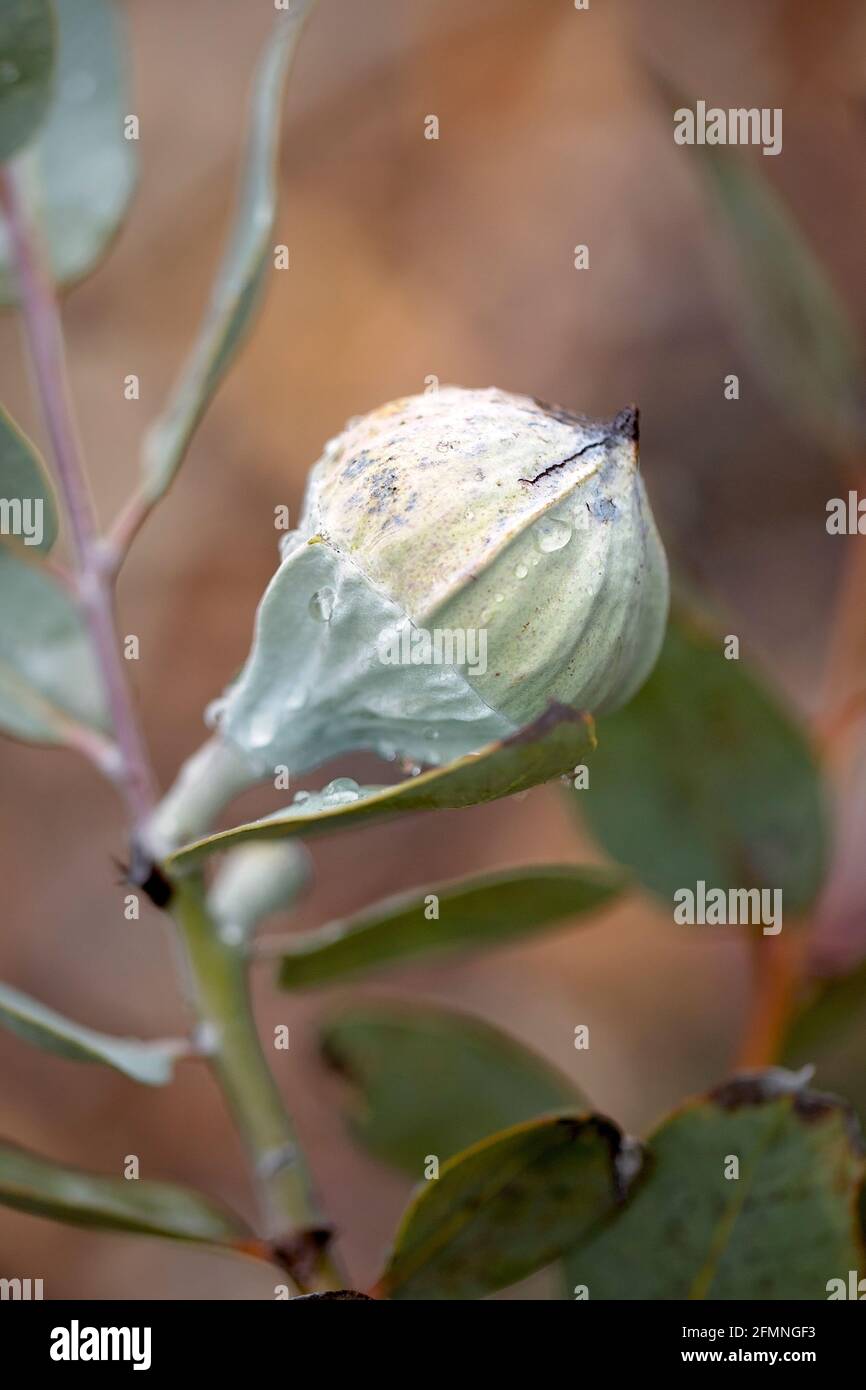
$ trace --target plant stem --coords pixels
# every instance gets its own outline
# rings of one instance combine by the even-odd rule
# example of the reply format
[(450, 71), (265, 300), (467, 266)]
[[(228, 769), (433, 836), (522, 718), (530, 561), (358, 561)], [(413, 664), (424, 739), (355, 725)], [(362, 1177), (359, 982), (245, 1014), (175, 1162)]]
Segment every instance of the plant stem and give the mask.
[(778, 937), (757, 936), (753, 939), (754, 991), (746, 1027), (737, 1061), (737, 1068), (750, 1069), (771, 1066), (778, 1061), (802, 979), (803, 942), (792, 936), (788, 941)]
[(279, 1092), (262, 1051), (249, 999), (247, 958), (244, 948), (223, 941), (216, 930), (207, 908), (200, 874), (178, 879), (172, 907), (186, 950), (196, 1011), (203, 1029), (204, 1051), (217, 1078), (243, 1140), (256, 1175), (262, 1204), (263, 1231), (274, 1253), (301, 1290), (341, 1287), (338, 1276), (324, 1252), (330, 1233), (319, 1218), (311, 1180)]
[[(277, 1087), (261, 1049), (249, 998), (246, 955), (222, 941), (207, 910), (202, 879), (198, 875), (175, 881), (170, 905), (184, 943), (194, 1005), (205, 1040), (212, 1040), (210, 1063), (252, 1160), (271, 1254), (288, 1271), (299, 1289), (340, 1287), (340, 1280), (324, 1249), (328, 1235), (316, 1218), (310, 1183)], [(8, 165), (0, 168), (0, 201), (8, 227), (18, 281), (25, 330), (36, 383), (72, 535), (76, 566), (75, 589), (104, 685), (116, 741), (116, 758), (103, 760), (126, 805), (133, 843), (133, 858), (144, 856), (143, 879), (152, 869), (146, 841), (157, 800), (155, 779), (128, 683), (116, 627), (114, 593), (117, 557), (99, 534), (80, 451), (67, 384), (62, 324), (56, 296), (41, 257), (37, 236), (29, 221), (15, 170)], [(226, 764), (219, 794), (223, 800), (239, 770)], [(203, 816), (211, 803), (207, 786), (201, 799)]]
[(78, 596), (102, 677), (123, 771), (117, 782), (127, 806), (134, 837), (140, 832), (156, 801), (154, 780), (126, 676), (115, 624), (113, 587), (101, 564), (101, 546), (79, 446), (67, 384), (63, 335), (58, 302), (40, 257), (36, 235), (29, 224), (16, 170), (7, 164), (0, 172), (0, 197), (7, 223), (17, 274), (24, 325), (35, 379), (54, 456), (57, 476), (69, 520), (77, 566)]

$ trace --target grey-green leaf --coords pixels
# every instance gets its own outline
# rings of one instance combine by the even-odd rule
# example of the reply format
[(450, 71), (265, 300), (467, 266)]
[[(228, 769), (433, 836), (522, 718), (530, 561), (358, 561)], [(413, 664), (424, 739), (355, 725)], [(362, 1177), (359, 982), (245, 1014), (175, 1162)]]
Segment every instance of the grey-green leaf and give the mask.
[(69, 741), (70, 724), (78, 723), (103, 732), (109, 724), (102, 687), (77, 605), (59, 582), (38, 564), (30, 562), (16, 547), (0, 546), (0, 590), (4, 599), (0, 605), (0, 729), (16, 737), (30, 741), (58, 744)]
[(513, 939), (527, 937), (579, 916), (583, 918), (610, 903), (629, 882), (621, 872), (602, 868), (561, 865), (516, 870), (430, 886), (387, 899), (345, 921), (336, 921), (310, 932), (285, 938), (278, 979), (281, 986), (290, 989), (318, 986), (410, 958), (451, 950), (472, 950), (499, 945)]
[(477, 1144), (442, 1165), (437, 1180), (425, 1183), (403, 1217), (381, 1285), (384, 1295), (401, 1300), (463, 1300), (480, 1298), (516, 1282), (551, 1263), (614, 1218), (624, 1195), (625, 1173), (637, 1155), (625, 1149), (621, 1132), (609, 1121), (595, 1116), (563, 1115), (529, 1121)]
[[(81, 279), (97, 265), (120, 225), (134, 189), (136, 174), (136, 141), (124, 138), (124, 121), (130, 110), (125, 78), (125, 26), (120, 9), (108, 0), (63, 0), (58, 7), (58, 53), (53, 98), (36, 139), (21, 157), (21, 175), (24, 193), (32, 217), (38, 222), (46, 245), (50, 269), (56, 283), (62, 286)], [(15, 303), (17, 292), (5, 230), (0, 225), (0, 303)]]
[(706, 1097), (672, 1114), (651, 1137), (643, 1173), (618, 1220), (592, 1240), (581, 1242), (568, 1260), (568, 1289), (585, 1284), (590, 1300), (718, 1300), (827, 1299), (830, 1278), (847, 1279), (849, 1269), (863, 1269), (864, 1252), (858, 1217), (858, 1195), (864, 1172), (862, 1138), (848, 1106), (837, 1099), (805, 1090), (799, 1078), (777, 1070), (737, 1077)]
[(4, 0), (0, 13), (0, 163), (5, 162), (31, 140), (41, 124), (50, 101), (55, 57), (55, 27), (53, 9), (48, 0)]
[(182, 461), (194, 431), (245, 338), (259, 303), (274, 247), (273, 236), (278, 190), (277, 171), (281, 105), (285, 79), (295, 54), (301, 32), (315, 0), (303, 0), (277, 15), (256, 75), (251, 123), (243, 165), (242, 182), (234, 221), (198, 338), (161, 417), (154, 424), (146, 437), (143, 460), (145, 495), (152, 501), (161, 496), (170, 485)]
[(162, 1085), (171, 1081), (174, 1061), (189, 1050), (184, 1040), (170, 1039), (147, 1041), (134, 1038), (111, 1036), (71, 1021), (47, 1006), (5, 984), (0, 983), (0, 1024), (26, 1041), (46, 1050), (72, 1060), (103, 1063), (121, 1072), (132, 1079), (148, 1085)]
[(54, 490), (39, 452), (6, 411), (0, 406), (0, 535), (5, 540), (8, 536), (35, 552), (48, 553), (57, 537), (58, 521)]
[(496, 1132), (550, 1111), (590, 1109), (576, 1084), (537, 1055), (495, 1027), (459, 1013), (424, 1005), (372, 1001), (348, 1006), (327, 1020), (319, 1037), (325, 1063), (347, 1080), (350, 1090), (348, 1113), (354, 1135), (374, 1154), (420, 1180), (429, 1155), (435, 1154), (441, 1162)]
[(0, 1142), (0, 1204), (77, 1226), (158, 1236), (185, 1241), (232, 1246), (249, 1234), (239, 1219), (200, 1194), (177, 1185), (144, 1179), (135, 1180), (92, 1174), (43, 1157), (4, 1140)]
[[(755, 366), (778, 396), (781, 405), (810, 428), (822, 447), (831, 439), (843, 451), (862, 444), (866, 433), (866, 370), (860, 336), (839, 293), (769, 177), (771, 161), (733, 147), (697, 143), (689, 147), (708, 188), (715, 219), (728, 231), (740, 268), (743, 293), (723, 298), (735, 331), (744, 338)], [(656, 75), (656, 82), (671, 110), (695, 106)]]
[(652, 675), (630, 705), (600, 725), (598, 750), (594, 758), (589, 789), (568, 793), (574, 808), (583, 810), (595, 835), (614, 859), (633, 868), (644, 884), (672, 903), (675, 891), (703, 880), (708, 888), (777, 888), (783, 891), (783, 912), (795, 914), (809, 906), (822, 884), (826, 861), (826, 809), (819, 774), (805, 734), (742, 661), (725, 659), (723, 638), (682, 608), (673, 613), (661, 657)]
[(585, 760), (594, 744), (594, 726), (591, 717), (560, 705), (551, 705), (541, 718), (504, 741), (489, 744), (478, 752), (389, 787), (373, 786), (349, 789), (336, 783), (264, 819), (211, 835), (179, 849), (168, 861), (177, 868), (190, 866), (221, 850), (227, 850), (247, 842), (326, 833), (379, 820), (401, 812), (459, 808), (490, 801), (528, 789), (553, 778)]

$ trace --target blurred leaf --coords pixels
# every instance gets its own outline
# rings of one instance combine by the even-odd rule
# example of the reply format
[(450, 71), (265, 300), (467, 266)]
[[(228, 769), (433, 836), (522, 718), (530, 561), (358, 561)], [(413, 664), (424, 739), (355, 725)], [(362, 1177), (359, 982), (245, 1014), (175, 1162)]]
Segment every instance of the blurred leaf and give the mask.
[(32, 138), (42, 121), (50, 100), (55, 56), (55, 25), (52, 7), (47, 0), (4, 0), (0, 13), (0, 163), (5, 162)]
[[(49, 263), (55, 283), (63, 285), (80, 279), (96, 266), (122, 221), (135, 184), (136, 142), (124, 139), (124, 119), (129, 110), (124, 78), (125, 25), (119, 8), (107, 0), (62, 0), (58, 7), (58, 59), (53, 98), (39, 135), (21, 159), (22, 187), (32, 215), (45, 240)], [(15, 303), (17, 293), (5, 231), (0, 225), (0, 303)]]
[(240, 941), (250, 936), (261, 921), (278, 911), (285, 910), (293, 904), (309, 883), (311, 874), (310, 857), (304, 846), (293, 841), (282, 843), (272, 842), (247, 846), (230, 854), (216, 876), (208, 895), (208, 911), (227, 939)]
[(95, 729), (107, 729), (108, 721), (101, 684), (78, 609), (70, 595), (48, 572), (23, 557), (17, 547), (0, 546), (0, 591), (4, 597), (0, 609), (0, 729), (16, 737), (37, 742), (66, 743), (70, 722), (76, 721)]
[(785, 1041), (783, 1061), (789, 1066), (801, 1067), (807, 1064), (815, 1065), (816, 1078), (820, 1085), (846, 1097), (857, 1111), (862, 1124), (866, 1124), (866, 1050), (863, 1045), (866, 1034), (866, 961), (847, 977), (818, 982), (813, 988), (810, 997), (793, 1022)]
[(505, 740), (390, 787), (375, 786), (346, 789), (345, 778), (266, 818), (208, 836), (178, 850), (167, 862), (176, 867), (187, 867), (215, 853), (247, 842), (319, 834), (369, 823), (402, 812), (461, 808), (515, 794), (557, 776), (584, 759), (594, 744), (593, 722), (589, 716), (553, 703), (537, 721)]
[[(492, 947), (595, 911), (617, 897), (629, 881), (620, 873), (609, 869), (563, 865), (514, 870), (435, 885), (389, 898), (345, 921), (336, 921), (312, 931), (285, 938), (278, 980), (283, 988), (294, 989), (320, 985), (409, 958), (441, 951)], [(428, 920), (426, 912), (428, 896), (438, 897), (439, 919)]]
[(820, 889), (825, 869), (826, 832), (824, 803), (819, 775), (804, 734), (741, 662), (723, 657), (723, 639), (681, 609), (673, 612), (663, 650), (652, 676), (626, 708), (602, 723), (588, 790), (570, 793), (573, 806), (583, 809), (593, 831), (613, 858), (633, 868), (644, 884), (670, 902), (676, 890), (703, 880), (709, 888), (781, 888), (784, 910), (793, 913), (806, 909)]
[(171, 1039), (150, 1041), (107, 1035), (71, 1021), (48, 1007), (7, 985), (0, 983), (0, 1023), (22, 1039), (46, 1050), (72, 1060), (105, 1063), (135, 1080), (150, 1085), (162, 1085), (171, 1081), (174, 1061), (188, 1048), (184, 1041)]
[(305, 21), (316, 0), (301, 0), (288, 11), (278, 13), (256, 75), (251, 123), (244, 157), (242, 182), (234, 222), (198, 338), (162, 416), (152, 425), (144, 444), (144, 491), (150, 501), (159, 498), (171, 484), (197, 426), (244, 339), (257, 309), (271, 262), (278, 190), (277, 169), (283, 88)]
[[(864, 1254), (857, 1216), (858, 1191), (864, 1174), (862, 1138), (846, 1103), (802, 1088), (802, 1078), (777, 1070), (737, 1076), (702, 1100), (690, 1103), (667, 1119), (649, 1140), (647, 1163), (620, 1216), (608, 1229), (578, 1247), (568, 1261), (568, 1286), (587, 1285), (590, 1299), (644, 1300), (709, 1299), (718, 1300), (827, 1299), (827, 1280), (863, 1267)], [(725, 1177), (731, 1156), (739, 1160), (739, 1178)]]
[(162, 1182), (97, 1175), (51, 1161), (4, 1140), (0, 1142), (0, 1204), (74, 1225), (214, 1244), (232, 1244), (248, 1234), (241, 1220), (192, 1190)]
[(436, 1154), (440, 1162), (500, 1130), (551, 1111), (589, 1109), (577, 1086), (507, 1034), (483, 1022), (445, 1009), (374, 1001), (346, 1008), (328, 1020), (320, 1034), (320, 1047), (326, 1063), (348, 1081), (354, 1092), (349, 1109), (353, 1133), (374, 1154), (420, 1180), (427, 1156)]
[[(832, 436), (841, 448), (856, 448), (866, 438), (866, 373), (860, 337), (845, 305), (781, 196), (772, 188), (764, 159), (755, 159), (734, 146), (694, 145), (688, 147), (708, 185), (714, 208), (732, 241), (741, 272), (743, 293), (723, 298), (735, 332), (744, 336), (755, 366), (778, 395), (781, 405), (813, 430), (822, 445)], [(656, 74), (655, 81), (672, 110), (695, 105)]]
[(624, 1139), (608, 1119), (562, 1115), (530, 1121), (482, 1141), (442, 1165), (438, 1179), (424, 1184), (403, 1217), (382, 1282), (384, 1296), (402, 1300), (464, 1300), (481, 1298), (522, 1279), (556, 1260), (582, 1239), (586, 1239), (614, 1216), (624, 1196), (620, 1165)]
[[(0, 516), (3, 540), (9, 534), (32, 550), (47, 553), (56, 541), (58, 522), (54, 491), (43, 462), (34, 445), (20, 430), (10, 415), (0, 405), (0, 508), (6, 508)], [(22, 508), (21, 518), (6, 515), (10, 504), (20, 503)]]

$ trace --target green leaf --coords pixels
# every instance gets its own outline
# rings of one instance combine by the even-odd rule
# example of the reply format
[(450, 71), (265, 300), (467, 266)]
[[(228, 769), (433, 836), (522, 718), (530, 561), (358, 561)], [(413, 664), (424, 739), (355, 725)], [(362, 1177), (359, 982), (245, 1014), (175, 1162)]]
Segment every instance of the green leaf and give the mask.
[[(743, 293), (724, 299), (735, 331), (743, 336), (755, 364), (786, 409), (809, 426), (823, 446), (834, 435), (839, 448), (854, 448), (866, 438), (866, 374), (860, 336), (839, 294), (781, 196), (775, 191), (768, 176), (769, 162), (749, 155), (734, 146), (694, 145), (689, 147), (706, 182), (716, 219), (728, 232), (738, 260)], [(658, 76), (655, 81), (672, 109), (695, 106)]]
[(171, 1081), (174, 1061), (189, 1048), (182, 1040), (171, 1039), (150, 1041), (108, 1035), (75, 1023), (37, 1001), (5, 984), (0, 983), (0, 1023), (27, 1042), (72, 1060), (105, 1063), (135, 1080), (150, 1085), (162, 1085)]
[(279, 13), (257, 71), (250, 129), (243, 164), (242, 180), (234, 222), (197, 340), (162, 416), (152, 425), (144, 444), (144, 491), (150, 501), (159, 498), (169, 487), (183, 459), (193, 433), (246, 336), (262, 295), (273, 251), (273, 239), (278, 193), (278, 161), (281, 105), (284, 85), (306, 19), (315, 0), (302, 0), (288, 11)]
[(442, 1165), (438, 1180), (427, 1182), (404, 1214), (382, 1282), (382, 1292), (395, 1300), (476, 1300), (516, 1282), (551, 1263), (613, 1218), (623, 1198), (625, 1169), (636, 1156), (613, 1123), (598, 1117), (562, 1115), (529, 1121), (475, 1145)]
[(0, 15), (0, 163), (5, 162), (33, 137), (44, 117), (51, 95), (55, 53), (55, 30), (53, 10), (47, 0), (4, 0)]
[[(124, 120), (130, 109), (125, 88), (125, 26), (119, 8), (107, 0), (63, 0), (58, 7), (58, 56), (53, 98), (37, 138), (21, 158), (21, 174), (25, 198), (46, 242), (49, 264), (56, 284), (62, 285), (79, 280), (95, 267), (120, 225), (133, 192), (136, 176), (135, 141), (124, 139)], [(15, 303), (18, 294), (5, 230), (0, 226), (0, 303)]]
[(786, 1066), (801, 1067), (807, 1064), (814, 1065), (821, 1086), (845, 1096), (855, 1108), (862, 1124), (866, 1124), (866, 1059), (863, 1042), (866, 1031), (866, 961), (848, 976), (816, 982), (811, 989), (811, 994), (795, 1018), (785, 1040), (783, 1060)]
[(311, 793), (291, 806), (261, 820), (216, 833), (181, 848), (167, 861), (175, 867), (187, 867), (218, 851), (230, 849), (245, 842), (295, 836), (308, 836), (358, 826), (402, 812), (461, 808), (511, 795), (554, 778), (584, 759), (594, 744), (593, 722), (589, 716), (553, 703), (541, 718), (504, 741), (491, 743), (480, 751), (392, 786), (357, 787), (344, 778), (320, 792)]
[(10, 415), (0, 405), (0, 535), (5, 539), (10, 536), (32, 550), (47, 554), (57, 537), (58, 522), (54, 490), (40, 455), (33, 444), (20, 430)]
[[(528, 936), (605, 906), (621, 892), (628, 881), (620, 872), (600, 868), (563, 865), (516, 870), (430, 886), (389, 898), (347, 920), (334, 922), (307, 933), (287, 937), (280, 945), (283, 950), (278, 979), (283, 988), (294, 989), (321, 985), (411, 957), (450, 950), (489, 948), (513, 939)], [(430, 894), (438, 898), (438, 919), (427, 919), (427, 905)]]
[(434, 1154), (442, 1161), (498, 1131), (551, 1111), (590, 1109), (576, 1086), (541, 1058), (497, 1028), (452, 1011), (415, 1004), (401, 1005), (376, 1001), (347, 1007), (327, 1020), (319, 1038), (324, 1061), (348, 1081), (351, 1088), (349, 1113), (354, 1136), (378, 1157), (421, 1179), (428, 1155)]
[(17, 547), (0, 546), (0, 591), (4, 597), (0, 609), (0, 730), (24, 740), (57, 744), (70, 741), (70, 728), (75, 722), (103, 731), (109, 724), (101, 683), (79, 611), (70, 595), (47, 571), (25, 559)]
[[(590, 1299), (645, 1300), (709, 1299), (718, 1300), (827, 1299), (827, 1280), (863, 1267), (864, 1254), (857, 1212), (858, 1192), (864, 1173), (862, 1138), (846, 1103), (803, 1089), (802, 1077), (773, 1070), (739, 1076), (670, 1116), (651, 1137), (643, 1173), (618, 1220), (592, 1240), (581, 1243), (568, 1261), (568, 1287), (586, 1285)], [(739, 1177), (727, 1177), (732, 1156), (739, 1160)]]
[(682, 610), (673, 614), (659, 663), (633, 702), (602, 724), (588, 790), (570, 793), (573, 805), (583, 810), (594, 833), (613, 858), (631, 867), (646, 886), (670, 902), (676, 890), (704, 881), (708, 888), (781, 888), (784, 912), (795, 913), (808, 908), (822, 884), (826, 859), (825, 803), (816, 765), (804, 734), (741, 661), (724, 658), (722, 638)]
[(197, 1192), (168, 1183), (97, 1175), (59, 1164), (4, 1140), (0, 1142), (0, 1204), (73, 1225), (165, 1237), (179, 1240), (215, 1244), (232, 1244), (249, 1234), (240, 1220)]

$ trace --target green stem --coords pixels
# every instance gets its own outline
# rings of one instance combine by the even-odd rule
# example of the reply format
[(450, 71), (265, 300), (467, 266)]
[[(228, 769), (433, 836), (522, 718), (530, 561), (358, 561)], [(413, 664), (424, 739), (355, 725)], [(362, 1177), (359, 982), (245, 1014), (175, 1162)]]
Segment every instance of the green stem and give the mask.
[(329, 1234), (319, 1216), (311, 1181), (294, 1132), (261, 1046), (251, 1006), (248, 983), (248, 963), (244, 948), (222, 941), (208, 911), (202, 878), (197, 875), (177, 880), (171, 908), (185, 947), (192, 995), (207, 1056), (251, 1159), (262, 1206), (263, 1231), (273, 1253), (301, 1290), (338, 1288), (343, 1285), (325, 1249)]

